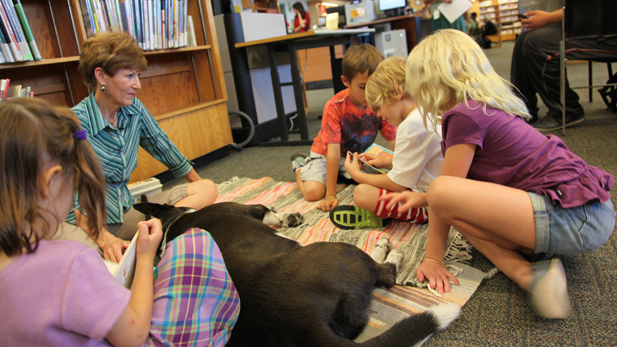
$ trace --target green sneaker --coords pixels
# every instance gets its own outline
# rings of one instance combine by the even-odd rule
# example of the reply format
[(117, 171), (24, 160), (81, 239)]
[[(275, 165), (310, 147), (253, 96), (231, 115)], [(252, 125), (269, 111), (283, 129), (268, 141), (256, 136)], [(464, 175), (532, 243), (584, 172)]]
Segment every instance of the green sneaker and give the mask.
[(334, 225), (341, 229), (358, 229), (376, 227), (382, 227), (390, 223), (391, 219), (383, 219), (369, 211), (352, 205), (344, 205), (342, 206), (338, 206), (332, 209), (329, 214), (330, 219)]
[(293, 153), (291, 157), (292, 168), (294, 172), (299, 168), (305, 165), (306, 161), (305, 160), (306, 156), (302, 154), (297, 153)]

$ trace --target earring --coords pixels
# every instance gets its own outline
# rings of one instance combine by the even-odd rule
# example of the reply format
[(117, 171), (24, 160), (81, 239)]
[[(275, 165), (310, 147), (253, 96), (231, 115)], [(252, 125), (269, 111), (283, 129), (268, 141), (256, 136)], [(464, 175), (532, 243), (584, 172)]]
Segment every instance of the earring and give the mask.
[(104, 92), (106, 91), (106, 86), (103, 84), (101, 88), (101, 91)]

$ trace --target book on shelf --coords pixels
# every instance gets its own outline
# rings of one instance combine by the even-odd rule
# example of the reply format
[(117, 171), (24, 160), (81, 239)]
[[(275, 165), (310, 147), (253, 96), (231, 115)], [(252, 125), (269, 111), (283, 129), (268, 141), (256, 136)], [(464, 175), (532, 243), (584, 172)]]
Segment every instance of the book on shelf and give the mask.
[(188, 15), (190, 16), (187, 16), (187, 46), (189, 47), (193, 47), (197, 46), (193, 21), (192, 16)]
[(2, 2), (0, 0), (0, 23), (9, 43), (13, 57), (16, 62), (23, 61), (24, 59), (19, 46), (18, 41), (14, 32), (13, 31), (8, 18)]
[[(374, 143), (366, 149), (364, 153), (372, 154), (379, 157), (386, 157), (392, 160), (394, 153), (390, 150), (386, 148), (375, 143)], [(369, 164), (362, 158), (358, 159), (362, 162), (364, 171), (368, 173), (375, 174), (387, 174), (390, 170), (383, 168), (378, 168), (373, 166)]]
[[(110, 31), (125, 31), (134, 36), (140, 47), (145, 50), (150, 50), (185, 47), (196, 44), (193, 33), (195, 29), (193, 23), (189, 23), (188, 14), (188, 0), (79, 0), (79, 4), (87, 37), (90, 37), (95, 34)], [(189, 44), (189, 37), (193, 36), (193, 44)]]
[(0, 25), (0, 50), (4, 59), (7, 63), (15, 62), (11, 48), (4, 32), (4, 29), (2, 25)]
[(18, 17), (25, 35), (25, 38), (29, 47), (31, 51), (32, 57), (36, 60), (41, 60), (42, 58), (39, 51), (38, 47), (34, 38), (28, 21), (26, 17), (22, 6), (20, 0), (13, 0), (14, 9)]
[(12, 28), (18, 41), (18, 44), (23, 57), (23, 61), (32, 61), (33, 57), (24, 33), (23, 29), (11, 0), (0, 0), (3, 6)]
[(1, 79), (0, 82), (0, 100), (5, 99), (7, 99), (8, 95), (8, 90), (10, 83), (10, 79), (6, 78), (8, 79)]

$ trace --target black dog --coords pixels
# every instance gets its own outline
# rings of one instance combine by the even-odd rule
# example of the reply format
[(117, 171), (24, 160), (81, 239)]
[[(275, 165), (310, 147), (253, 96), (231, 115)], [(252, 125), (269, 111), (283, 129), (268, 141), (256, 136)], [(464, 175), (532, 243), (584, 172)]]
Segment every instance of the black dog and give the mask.
[(276, 235), (276, 231), (263, 223), (295, 226), (303, 222), (300, 214), (275, 214), (263, 205), (245, 205), (233, 203), (219, 203), (198, 210), (146, 203), (133, 205), (137, 210), (162, 220), (164, 234), (163, 245), (192, 227), (199, 227), (210, 233), (220, 249), (231, 277), (238, 291), (241, 302), (240, 314), (227, 346), (285, 346), (314, 346), (323, 347), (354, 346), (375, 346), (380, 347), (413, 346), (438, 330), (444, 329), (458, 316), (460, 309), (456, 304), (441, 304), (421, 314), (405, 318), (383, 334), (361, 344), (352, 341), (367, 325), (369, 317), (368, 309), (376, 286), (391, 288), (395, 283), (395, 266), (391, 264), (378, 264), (367, 254), (353, 245), (333, 242), (319, 242), (304, 246), (292, 240)]

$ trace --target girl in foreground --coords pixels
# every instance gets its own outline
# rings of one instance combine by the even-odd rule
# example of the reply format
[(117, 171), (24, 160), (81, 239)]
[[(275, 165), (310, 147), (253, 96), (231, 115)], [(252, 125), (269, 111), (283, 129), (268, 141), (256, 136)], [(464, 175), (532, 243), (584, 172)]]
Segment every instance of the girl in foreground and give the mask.
[(540, 316), (547, 318), (565, 318), (569, 310), (566, 276), (560, 260), (552, 255), (585, 253), (597, 249), (606, 242), (614, 229), (615, 215), (609, 192), (615, 179), (607, 172), (589, 165), (570, 151), (560, 138), (542, 135), (525, 122), (530, 116), (523, 102), (514, 95), (509, 84), (496, 74), (482, 50), (469, 36), (452, 29), (439, 31), (423, 40), (411, 53), (407, 62), (406, 86), (410, 94), (422, 108), (423, 116), (428, 126), (442, 125), (444, 160), (440, 176), (433, 180), (426, 195), (420, 196), (404, 192), (383, 197), (389, 205), (404, 201), (404, 209), (429, 204), (429, 237), (423, 263), (416, 269), (419, 281), (428, 280), (430, 287), (441, 293), (450, 291), (450, 281), (459, 283), (443, 264), (444, 248), (450, 226), (455, 228), (499, 269), (522, 288), (530, 292), (532, 304)]
[[(7, 317), (0, 326), (0, 346), (29, 346), (120, 345), (129, 346), (174, 344), (179, 345), (198, 341), (208, 346), (224, 346), (239, 312), (239, 299), (225, 268), (216, 268), (223, 262), (218, 249), (208, 234), (199, 230), (189, 230), (182, 237), (183, 241), (170, 243), (158, 267), (160, 276), (153, 283), (153, 260), (162, 236), (160, 220), (140, 221), (136, 250), (136, 268), (131, 290), (124, 288), (111, 275), (97, 252), (81, 243), (64, 240), (49, 240), (73, 206), (75, 191), (79, 192), (80, 202), (88, 217), (88, 228), (96, 239), (105, 219), (104, 181), (95, 155), (89, 145), (76, 117), (68, 110), (55, 109), (41, 99), (20, 98), (0, 102), (0, 201), (3, 207), (0, 213), (0, 316)], [(169, 267), (177, 271), (171, 281)]]

